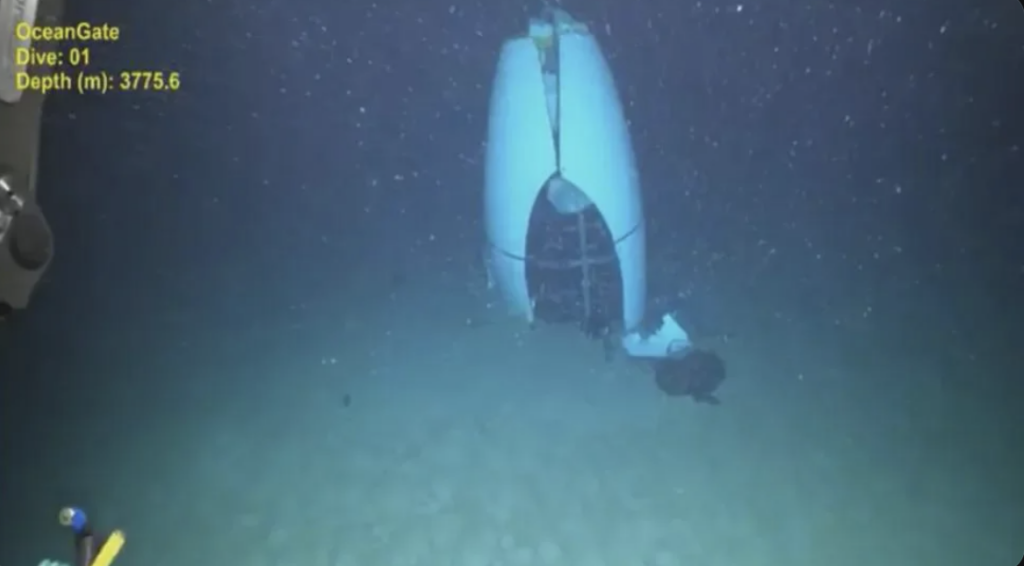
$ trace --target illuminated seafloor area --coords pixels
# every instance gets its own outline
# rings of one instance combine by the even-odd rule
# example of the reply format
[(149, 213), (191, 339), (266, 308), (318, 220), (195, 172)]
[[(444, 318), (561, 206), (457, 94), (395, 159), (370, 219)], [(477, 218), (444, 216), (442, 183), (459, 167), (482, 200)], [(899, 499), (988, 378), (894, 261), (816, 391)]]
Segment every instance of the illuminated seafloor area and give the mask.
[[(7, 447), (35, 459), (10, 465), (8, 474), (37, 469), (29, 490), (4, 503), (4, 521), (20, 518), (19, 544), (4, 540), (4, 554), (23, 563), (40, 554), (70, 552), (67, 535), (54, 527), (55, 492), (95, 508), (96, 522), (110, 521), (128, 532), (124, 564), (292, 566), (516, 566), (853, 564), (996, 564), (1013, 554), (1011, 543), (1021, 524), (1020, 487), (1010, 467), (1012, 428), (983, 406), (992, 389), (963, 394), (954, 358), (924, 350), (925, 337), (893, 345), (887, 339), (823, 321), (821, 328), (747, 310), (777, 331), (756, 342), (757, 326), (737, 330), (738, 338), (720, 349), (731, 367), (718, 407), (662, 397), (645, 366), (629, 361), (604, 362), (600, 347), (570, 328), (547, 327), (532, 331), (489, 310), (484, 296), (473, 297), (456, 281), (439, 277), (419, 289), (381, 295), (371, 275), (350, 289), (367, 310), (360, 312), (324, 304), (297, 306), (293, 318), (237, 334), (187, 332), (188, 319), (167, 319), (152, 328), (107, 334), (119, 338), (73, 360), (56, 358), (45, 366), (56, 384), (87, 362), (95, 384), (85, 403), (63, 406), (59, 428), (50, 418), (30, 418), (22, 436), (38, 445)], [(159, 358), (124, 354), (160, 350)], [(51, 394), (41, 382), (34, 394)]]

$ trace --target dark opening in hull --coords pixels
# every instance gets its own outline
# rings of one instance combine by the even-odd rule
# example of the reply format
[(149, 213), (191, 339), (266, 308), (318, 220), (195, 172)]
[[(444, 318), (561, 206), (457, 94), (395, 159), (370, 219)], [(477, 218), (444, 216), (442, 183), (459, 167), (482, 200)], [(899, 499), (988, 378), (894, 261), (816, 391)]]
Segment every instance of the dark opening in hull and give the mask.
[(527, 255), (526, 276), (530, 296), (535, 300), (534, 315), (537, 320), (554, 324), (577, 324), (592, 338), (601, 338), (622, 321), (622, 296), (620, 267), (610, 232), (603, 218), (593, 205), (578, 214), (560, 214), (541, 191), (532, 212), (527, 240)]

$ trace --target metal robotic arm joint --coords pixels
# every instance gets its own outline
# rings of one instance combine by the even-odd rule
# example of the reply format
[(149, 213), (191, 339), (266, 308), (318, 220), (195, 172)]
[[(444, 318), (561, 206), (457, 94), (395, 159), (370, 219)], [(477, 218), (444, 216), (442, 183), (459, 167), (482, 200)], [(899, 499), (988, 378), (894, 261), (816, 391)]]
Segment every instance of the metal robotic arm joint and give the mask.
[(50, 70), (42, 67), (30, 69), (18, 64), (16, 50), (30, 48), (45, 51), (57, 49), (56, 45), (36, 45), (14, 38), (14, 31), (18, 25), (57, 25), (63, 17), (64, 0), (0, 0), (0, 62), (0, 318), (14, 310), (27, 308), (34, 290), (46, 272), (53, 255), (53, 237), (45, 216), (39, 206), (36, 184), (44, 96), (39, 92), (18, 90), (16, 78), (19, 73), (45, 73)]
[(4, 242), (10, 227), (14, 219), (24, 208), (24, 199), (15, 192), (13, 186), (13, 180), (9, 174), (0, 175), (0, 243)]

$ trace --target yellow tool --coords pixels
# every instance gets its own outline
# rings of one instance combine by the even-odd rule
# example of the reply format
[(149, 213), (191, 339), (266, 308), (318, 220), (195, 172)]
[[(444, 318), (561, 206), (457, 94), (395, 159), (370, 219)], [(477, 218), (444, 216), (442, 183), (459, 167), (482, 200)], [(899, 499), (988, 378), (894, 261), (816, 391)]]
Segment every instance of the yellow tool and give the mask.
[(109, 536), (101, 548), (92, 561), (91, 566), (109, 566), (119, 554), (125, 542), (125, 537), (122, 531), (115, 529)]

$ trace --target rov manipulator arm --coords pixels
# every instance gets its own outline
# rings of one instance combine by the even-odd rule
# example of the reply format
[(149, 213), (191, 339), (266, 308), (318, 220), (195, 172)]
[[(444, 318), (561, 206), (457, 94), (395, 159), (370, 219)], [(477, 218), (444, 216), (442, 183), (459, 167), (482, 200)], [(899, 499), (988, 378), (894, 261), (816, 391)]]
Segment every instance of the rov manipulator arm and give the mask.
[(63, 14), (64, 0), (0, 0), (0, 319), (14, 310), (27, 308), (32, 294), (50, 264), (53, 254), (53, 239), (49, 224), (38, 205), (36, 188), (41, 122), (44, 97), (40, 92), (18, 90), (18, 75), (52, 73), (52, 68), (18, 65), (18, 54), (29, 50), (52, 51), (58, 47), (20, 38), (15, 33), (18, 26), (57, 25)]
[(59, 521), (61, 525), (70, 529), (74, 535), (75, 547), (75, 559), (73, 565), (69, 565), (47, 560), (42, 563), (47, 566), (110, 566), (119, 555), (125, 543), (125, 537), (123, 531), (115, 530), (104, 536), (97, 533), (92, 528), (84, 511), (77, 507), (64, 507), (59, 514)]

